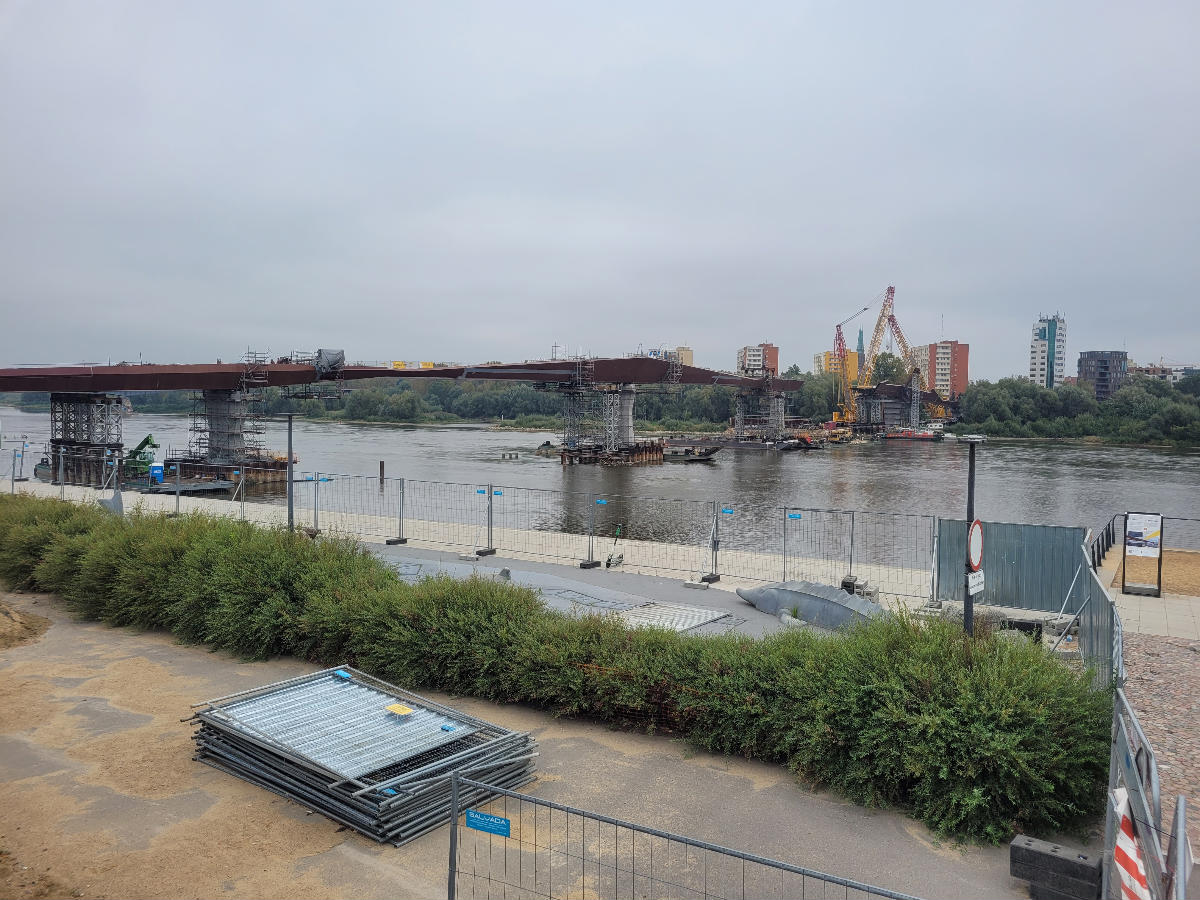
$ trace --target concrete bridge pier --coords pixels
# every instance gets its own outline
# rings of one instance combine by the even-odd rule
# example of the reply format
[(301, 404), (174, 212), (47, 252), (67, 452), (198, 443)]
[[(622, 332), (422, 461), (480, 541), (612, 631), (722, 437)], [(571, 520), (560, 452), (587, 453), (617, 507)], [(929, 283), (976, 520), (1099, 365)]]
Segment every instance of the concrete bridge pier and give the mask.
[(618, 447), (629, 447), (635, 445), (634, 424), (634, 409), (636, 393), (636, 384), (621, 384), (619, 388), (617, 440)]
[(204, 390), (202, 394), (204, 409), (206, 440), (202, 442), (205, 461), (211, 464), (222, 465), (241, 463), (246, 457), (246, 421), (249, 416), (249, 397), (245, 392), (237, 390)]

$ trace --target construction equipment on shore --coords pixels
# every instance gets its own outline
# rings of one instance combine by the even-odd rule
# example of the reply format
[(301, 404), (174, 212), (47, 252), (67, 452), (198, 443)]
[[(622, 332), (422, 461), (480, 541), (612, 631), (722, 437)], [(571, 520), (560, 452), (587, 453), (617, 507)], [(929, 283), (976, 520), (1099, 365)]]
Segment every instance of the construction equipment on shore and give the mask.
[[(921, 394), (929, 390), (926, 369), (929, 362), (920, 360), (904, 334), (894, 310), (894, 286), (887, 287), (879, 315), (859, 373), (857, 388), (871, 388), (872, 375), (885, 332), (890, 330), (905, 366), (907, 375), (905, 380), (910, 384), (912, 407), (909, 424), (914, 428), (919, 426), (921, 402)], [(945, 418), (946, 412), (944, 405), (926, 403), (925, 414), (931, 418)], [(854, 417), (846, 421), (853, 423), (857, 418), (857, 411)]]
[(148, 477), (150, 468), (154, 463), (154, 451), (160, 448), (160, 444), (155, 441), (152, 434), (147, 434), (126, 456), (123, 462), (124, 477), (133, 480), (144, 479)]
[(853, 389), (849, 372), (847, 357), (847, 349), (842, 328), (846, 324), (869, 310), (870, 305), (868, 305), (835, 326), (835, 354), (839, 361), (840, 377), (840, 393), (839, 404), (840, 412), (834, 411), (834, 421), (846, 424), (850, 424), (856, 421), (855, 402)]

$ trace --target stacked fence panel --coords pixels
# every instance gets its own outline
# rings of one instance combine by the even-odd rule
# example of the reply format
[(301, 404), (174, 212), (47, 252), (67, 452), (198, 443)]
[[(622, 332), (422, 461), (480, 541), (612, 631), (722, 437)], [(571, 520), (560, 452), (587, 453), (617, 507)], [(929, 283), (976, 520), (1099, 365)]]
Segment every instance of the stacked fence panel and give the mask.
[[(492, 787), (514, 788), (532, 781), (536, 746), (528, 734), (508, 730), (402, 690), (349, 667), (341, 667), (202, 703), (195, 714), (197, 759), (317, 811), (380, 842), (400, 845), (448, 822), (451, 813), (451, 774), (465, 771), (487, 779)], [(482, 800), (490, 796), (489, 789), (475, 788), (473, 797)]]

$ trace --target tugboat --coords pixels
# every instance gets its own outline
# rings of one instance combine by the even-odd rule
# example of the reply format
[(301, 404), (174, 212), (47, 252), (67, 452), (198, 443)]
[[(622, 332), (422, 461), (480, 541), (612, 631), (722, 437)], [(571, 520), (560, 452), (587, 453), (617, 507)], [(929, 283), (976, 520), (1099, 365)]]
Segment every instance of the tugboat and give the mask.
[(929, 429), (898, 428), (884, 433), (881, 437), (885, 440), (935, 441), (943, 441), (945, 436), (943, 432)]
[(663, 460), (675, 462), (704, 462), (711, 461), (715, 455), (721, 448), (717, 446), (704, 447), (686, 446), (664, 446), (663, 451)]

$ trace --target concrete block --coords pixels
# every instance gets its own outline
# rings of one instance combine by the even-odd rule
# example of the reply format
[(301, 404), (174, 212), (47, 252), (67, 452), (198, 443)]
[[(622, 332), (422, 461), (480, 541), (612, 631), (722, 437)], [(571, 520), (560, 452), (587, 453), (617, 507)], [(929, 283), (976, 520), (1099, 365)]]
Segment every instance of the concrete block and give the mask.
[(1080, 879), (1047, 869), (1037, 867), (1028, 863), (1010, 860), (1010, 875), (1031, 882), (1031, 890), (1036, 887), (1053, 891), (1056, 898), (1061, 897), (1077, 900), (1098, 900), (1101, 884), (1098, 871), (1096, 879)]
[[(1016, 835), (1010, 843), (1010, 874), (1033, 881), (1028, 876), (1017, 874), (1013, 867), (1020, 867), (1022, 871), (1033, 869), (1062, 876), (1097, 886), (1097, 892), (1101, 881), (1100, 855), (1090, 854), (1062, 845), (1039, 840), (1025, 835)], [(1039, 883), (1046, 883), (1046, 877), (1037, 879)]]
[(707, 590), (710, 586), (709, 582), (703, 581), (684, 581), (684, 587), (701, 590)]
[(1092, 900), (1099, 897), (1099, 888), (1092, 894), (1086, 896), (1058, 890), (1043, 884), (1031, 883), (1029, 889), (1032, 900)]

